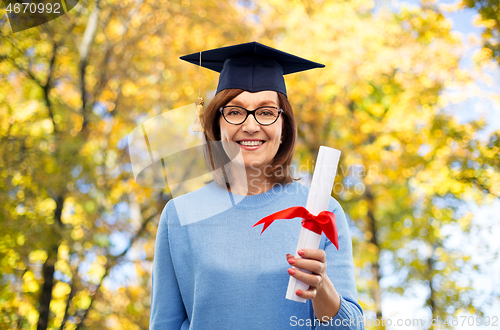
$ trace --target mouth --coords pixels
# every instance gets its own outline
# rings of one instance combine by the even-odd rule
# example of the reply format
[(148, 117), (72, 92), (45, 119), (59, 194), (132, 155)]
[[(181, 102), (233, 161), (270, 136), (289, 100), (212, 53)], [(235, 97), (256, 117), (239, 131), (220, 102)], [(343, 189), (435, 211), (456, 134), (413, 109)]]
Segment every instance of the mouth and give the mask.
[(252, 147), (254, 147), (262, 145), (262, 144), (266, 142), (262, 140), (239, 140), (241, 141), (237, 141), (237, 143), (243, 146)]

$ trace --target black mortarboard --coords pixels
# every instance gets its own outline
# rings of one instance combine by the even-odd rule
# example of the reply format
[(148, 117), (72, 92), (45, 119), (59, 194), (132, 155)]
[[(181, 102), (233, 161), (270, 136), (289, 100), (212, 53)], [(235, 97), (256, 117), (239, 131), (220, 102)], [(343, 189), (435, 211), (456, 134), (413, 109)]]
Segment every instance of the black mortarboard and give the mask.
[(181, 59), (189, 62), (215, 71), (220, 73), (219, 81), (216, 93), (222, 90), (230, 88), (239, 88), (249, 92), (256, 92), (266, 90), (276, 91), (286, 95), (286, 89), (283, 75), (316, 68), (324, 67), (324, 65), (301, 58), (296, 56), (264, 45), (257, 42), (251, 42), (242, 44), (219, 48), (201, 52), (201, 65), (200, 62), (200, 52), (180, 57)]

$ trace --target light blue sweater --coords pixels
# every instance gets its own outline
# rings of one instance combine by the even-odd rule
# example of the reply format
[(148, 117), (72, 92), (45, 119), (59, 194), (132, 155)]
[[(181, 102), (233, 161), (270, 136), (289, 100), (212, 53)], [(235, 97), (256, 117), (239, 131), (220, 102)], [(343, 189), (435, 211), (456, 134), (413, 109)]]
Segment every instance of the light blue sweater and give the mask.
[(332, 197), (328, 208), (335, 214), (339, 237), (339, 251), (323, 234), (320, 246), (327, 254), (327, 273), (341, 297), (341, 306), (337, 315), (325, 325), (315, 322), (311, 300), (301, 303), (285, 299), (289, 278), (287, 271), (290, 266), (286, 259), (286, 253), (295, 254), (302, 219), (277, 220), (261, 235), (262, 226), (252, 227), (260, 219), (275, 212), (294, 206), (305, 206), (309, 189), (297, 182), (283, 186), (279, 185), (262, 194), (243, 197), (229, 193), (212, 182), (201, 189), (169, 201), (162, 213), (157, 234), (153, 268), (152, 297), (150, 321), (150, 329), (190, 329), (194, 330), (229, 329), (327, 329), (363, 329), (362, 310), (357, 301), (351, 238), (344, 212), (337, 201)]

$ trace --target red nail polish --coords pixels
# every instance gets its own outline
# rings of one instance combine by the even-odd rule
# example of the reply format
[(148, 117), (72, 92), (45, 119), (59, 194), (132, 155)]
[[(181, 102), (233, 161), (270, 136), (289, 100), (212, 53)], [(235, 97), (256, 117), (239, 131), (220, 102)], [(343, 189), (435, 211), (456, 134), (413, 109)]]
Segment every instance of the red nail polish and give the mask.
[(303, 256), (305, 253), (305, 251), (301, 249), (302, 250), (298, 250), (298, 254), (301, 256)]
[(289, 260), (288, 258), (288, 262), (293, 265), (294, 263), (295, 265), (296, 260), (294, 258), (290, 258)]
[(295, 270), (291, 268), (289, 270), (288, 268), (288, 273), (291, 275), (295, 275)]
[(301, 290), (297, 290), (296, 292), (296, 296), (297, 294), (298, 296), (302, 295), (302, 294)]

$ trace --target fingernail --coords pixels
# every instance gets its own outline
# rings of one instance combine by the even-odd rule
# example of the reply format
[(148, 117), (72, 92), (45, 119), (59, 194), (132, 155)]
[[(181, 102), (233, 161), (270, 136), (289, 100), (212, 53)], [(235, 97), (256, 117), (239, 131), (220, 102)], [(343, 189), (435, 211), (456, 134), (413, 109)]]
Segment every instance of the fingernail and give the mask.
[(289, 267), (288, 272), (290, 275), (295, 275), (295, 273), (296, 273), (294, 269), (290, 268)]
[(302, 291), (301, 290), (297, 290), (296, 292), (296, 296), (297, 294), (298, 296), (302, 295)]
[(302, 250), (298, 250), (298, 254), (301, 256), (305, 254), (305, 251), (301, 249)]
[(289, 258), (291, 259), (288, 259), (289, 264), (293, 264), (297, 261), (293, 258)]

